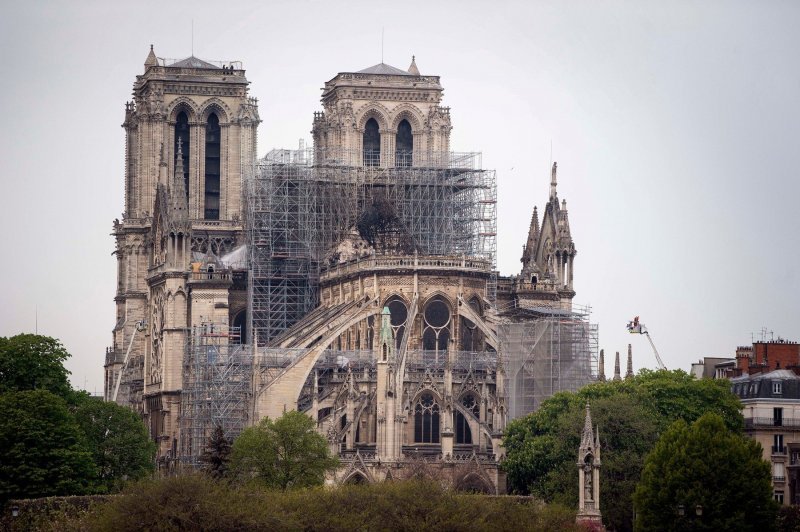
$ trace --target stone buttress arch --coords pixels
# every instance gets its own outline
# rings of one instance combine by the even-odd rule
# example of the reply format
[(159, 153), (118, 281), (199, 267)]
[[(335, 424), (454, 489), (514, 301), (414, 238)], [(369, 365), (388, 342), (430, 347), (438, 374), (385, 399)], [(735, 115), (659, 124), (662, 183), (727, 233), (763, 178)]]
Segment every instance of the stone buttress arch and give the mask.
[(343, 332), (360, 321), (379, 314), (382, 310), (375, 300), (369, 300), (359, 307), (356, 307), (357, 311), (326, 330), (308, 350), (290, 365), (287, 369), (257, 391), (255, 398), (257, 405), (256, 419), (267, 416), (274, 419), (281, 416), (285, 409), (296, 409), (298, 398), (306, 381), (318, 359)]

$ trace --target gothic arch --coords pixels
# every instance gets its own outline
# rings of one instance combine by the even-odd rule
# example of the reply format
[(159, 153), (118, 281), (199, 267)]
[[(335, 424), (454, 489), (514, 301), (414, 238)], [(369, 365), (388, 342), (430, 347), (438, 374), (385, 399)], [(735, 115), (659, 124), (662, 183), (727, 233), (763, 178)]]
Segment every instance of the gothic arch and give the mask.
[(409, 104), (401, 104), (395, 108), (391, 124), (391, 128), (393, 131), (397, 130), (399, 123), (404, 119), (408, 121), (411, 126), (414, 133), (421, 132), (423, 128), (424, 118), (417, 108)]
[(440, 406), (444, 405), (443, 399), (440, 393), (436, 389), (426, 386), (424, 386), (419, 389), (415, 393), (410, 402), (412, 406), (418, 401), (422, 394), (429, 393), (433, 395), (435, 400)]
[(483, 475), (476, 471), (471, 471), (458, 480), (455, 484), (455, 490), (492, 495), (496, 495), (496, 490), (492, 482)]
[(444, 291), (438, 290), (433, 290), (430, 294), (426, 295), (419, 303), (419, 308), (424, 309), (429, 303), (438, 298), (444, 301), (447, 305), (451, 313), (451, 315), (455, 313), (456, 305)]
[[(420, 306), (421, 314), (420, 346), (423, 351), (429, 351), (439, 353), (445, 353), (450, 343), (453, 339), (454, 323), (457, 316), (453, 302), (444, 294), (437, 290), (424, 299)], [(434, 305), (444, 307), (435, 308)]]
[(375, 101), (371, 101), (362, 108), (359, 112), (357, 123), (358, 130), (363, 133), (367, 122), (370, 118), (374, 118), (377, 122), (381, 131), (388, 129), (389, 121), (387, 117), (391, 115), (386, 107)]
[(384, 301), (380, 308), (389, 308), (390, 312), (390, 325), (395, 336), (395, 348), (399, 349), (402, 343), (403, 339), (407, 334), (411, 325), (409, 322), (409, 313), (411, 305), (401, 293), (391, 293)]
[(178, 114), (182, 111), (186, 112), (190, 124), (195, 121), (200, 114), (200, 111), (196, 103), (192, 99), (185, 96), (181, 96), (172, 101), (169, 106), (167, 112), (168, 122), (172, 123), (176, 122)]
[(214, 97), (207, 100), (201, 105), (198, 115), (203, 123), (206, 123), (211, 113), (216, 113), (221, 126), (228, 125), (231, 121), (233, 114), (229, 106), (225, 102), (218, 98)]
[(342, 482), (344, 484), (367, 484), (372, 483), (367, 473), (360, 469), (356, 469), (349, 474)]
[(449, 414), (449, 410), (436, 392), (428, 388), (424, 388), (417, 394), (412, 402), (411, 418), (413, 422), (409, 427), (414, 444), (434, 444), (441, 445), (442, 441), (442, 422)]
[(397, 292), (391, 292), (388, 296), (384, 298), (383, 302), (381, 305), (381, 309), (393, 300), (397, 299), (401, 300), (403, 304), (404, 304), (408, 307), (410, 304), (406, 297), (405, 297), (403, 293)]

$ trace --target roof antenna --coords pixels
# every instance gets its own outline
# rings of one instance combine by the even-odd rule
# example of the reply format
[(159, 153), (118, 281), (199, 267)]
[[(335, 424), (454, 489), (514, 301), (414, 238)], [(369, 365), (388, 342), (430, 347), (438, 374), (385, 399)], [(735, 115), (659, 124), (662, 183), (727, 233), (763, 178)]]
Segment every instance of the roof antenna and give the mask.
[(192, 58), (194, 56), (193, 51), (193, 19), (191, 19), (191, 54)]
[(384, 60), (384, 31), (385, 27), (382, 27), (382, 31), (381, 48), (381, 64), (383, 64)]

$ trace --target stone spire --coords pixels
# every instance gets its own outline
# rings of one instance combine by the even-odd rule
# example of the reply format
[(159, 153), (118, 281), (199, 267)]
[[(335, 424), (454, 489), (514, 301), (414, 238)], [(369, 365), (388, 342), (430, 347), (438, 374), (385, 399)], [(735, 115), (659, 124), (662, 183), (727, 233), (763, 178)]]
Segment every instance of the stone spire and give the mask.
[(187, 192), (185, 184), (182, 147), (182, 139), (179, 138), (176, 156), (175, 169), (171, 187), (172, 211), (172, 216), (173, 222), (188, 220)]
[(585, 420), (581, 440), (581, 444), (580, 451), (591, 450), (594, 445), (594, 439), (593, 426), (589, 403), (587, 402), (585, 409)]
[(598, 371), (598, 381), (604, 382), (606, 379), (604, 371), (604, 350), (602, 349), (601, 348), (599, 356)]
[(561, 203), (561, 207), (557, 215), (557, 219), (559, 243), (563, 245), (568, 245), (571, 240), (571, 234), (569, 224), (567, 206), (565, 198)]
[(144, 64), (145, 72), (147, 71), (149, 67), (153, 66), (157, 66), (158, 62), (153, 49), (153, 45), (151, 44), (149, 53)]
[[(552, 168), (551, 172), (550, 195), (551, 200), (557, 198), (557, 162), (554, 162)], [(555, 203), (557, 204), (557, 200)]]
[(632, 358), (632, 348), (631, 344), (628, 344), (628, 348), (627, 367), (626, 374), (625, 378), (628, 379), (633, 377), (634, 375), (633, 371)]
[(616, 353), (615, 362), (614, 376), (613, 379), (615, 381), (619, 381), (621, 380), (620, 369), (620, 358), (618, 350)]
[(411, 64), (408, 69), (409, 73), (415, 76), (420, 76), (420, 72), (415, 62), (415, 57), (416, 56), (412, 55), (412, 60)]
[(394, 331), (391, 326), (391, 314), (388, 307), (384, 307), (381, 314), (381, 324), (379, 336), (379, 346), (380, 360), (384, 362), (394, 362), (395, 354), (395, 340)]
[(540, 232), (539, 221), (537, 207), (534, 206), (530, 224), (528, 238), (526, 244), (525, 244), (521, 261), (524, 267), (528, 266), (531, 260), (534, 260)]

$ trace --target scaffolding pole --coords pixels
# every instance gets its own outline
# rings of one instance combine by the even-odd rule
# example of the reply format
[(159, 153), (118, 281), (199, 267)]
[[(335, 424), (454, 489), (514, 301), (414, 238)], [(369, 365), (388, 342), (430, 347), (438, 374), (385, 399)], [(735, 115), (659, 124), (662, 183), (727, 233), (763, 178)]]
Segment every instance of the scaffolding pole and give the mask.
[(498, 334), (501, 344), (500, 352), (508, 380), (507, 388), (510, 420), (525, 415), (538, 409), (542, 401), (561, 391), (576, 391), (593, 380), (597, 372), (598, 329), (596, 324), (589, 323), (589, 308), (574, 307), (571, 311), (541, 308), (524, 319), (511, 323), (503, 323), (498, 326)]
[[(346, 150), (326, 151), (304, 150), (274, 150), (259, 162), (253, 176), (248, 178), (245, 189), (247, 212), (246, 228), (248, 241), (250, 341), (257, 336), (259, 344), (264, 345), (298, 321), (317, 305), (320, 268), (336, 262), (335, 247), (355, 231), (364, 214), (377, 205), (389, 207), (393, 220), (393, 245), (402, 239), (408, 251), (428, 255), (459, 255), (482, 258), (496, 267), (496, 179), (494, 171), (482, 170), (480, 153), (434, 152), (414, 155), (413, 160), (397, 166), (364, 166), (361, 152)], [(494, 284), (490, 283), (489, 300), (494, 301)]]
[(200, 466), (209, 438), (216, 427), (221, 427), (228, 439), (233, 440), (249, 424), (252, 395), (253, 356), (251, 347), (240, 343), (240, 328), (214, 323), (206, 323), (192, 328), (184, 358), (183, 383), (181, 398), (180, 440), (181, 460), (184, 464), (196, 467)]

